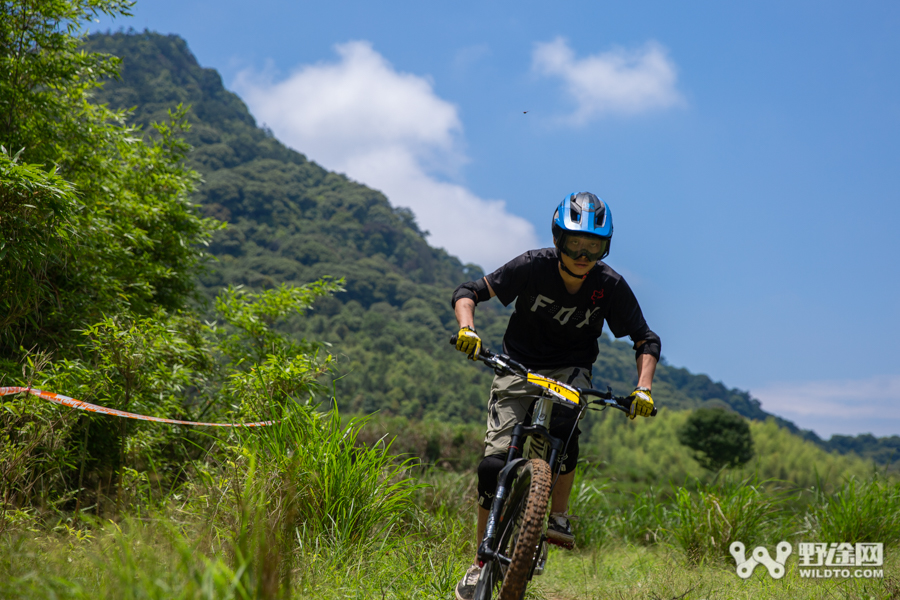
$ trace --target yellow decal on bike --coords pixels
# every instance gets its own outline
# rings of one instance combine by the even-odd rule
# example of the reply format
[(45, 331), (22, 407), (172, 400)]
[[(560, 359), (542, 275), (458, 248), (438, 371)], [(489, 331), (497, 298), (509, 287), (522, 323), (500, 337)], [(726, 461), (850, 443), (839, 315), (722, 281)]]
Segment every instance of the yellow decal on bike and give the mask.
[(532, 373), (527, 374), (527, 381), (535, 385), (545, 388), (558, 397), (574, 404), (579, 404), (580, 396), (577, 390), (567, 385), (555, 380)]

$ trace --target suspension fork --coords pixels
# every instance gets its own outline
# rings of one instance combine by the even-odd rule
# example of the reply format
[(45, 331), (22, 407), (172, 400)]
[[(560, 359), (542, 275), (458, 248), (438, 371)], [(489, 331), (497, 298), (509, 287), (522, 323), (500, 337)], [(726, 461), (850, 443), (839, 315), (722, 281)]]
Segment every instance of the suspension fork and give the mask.
[(522, 457), (523, 441), (527, 436), (538, 437), (549, 443), (550, 449), (548, 461), (553, 472), (558, 472), (557, 464), (564, 441), (549, 436), (549, 427), (553, 401), (548, 397), (541, 397), (536, 403), (531, 425), (516, 424), (513, 429), (507, 457), (507, 463), (498, 475), (498, 486), (490, 510), (484, 536), (477, 553), (479, 561), (486, 562), (496, 559), (508, 564), (510, 557), (501, 557), (494, 551), (499, 520), (509, 492), (520, 467), (527, 461), (529, 457)]
[[(525, 458), (518, 457), (509, 460), (498, 476), (498, 486), (491, 506), (484, 537), (479, 547), (477, 555), (480, 562), (484, 563), (498, 558), (505, 564), (509, 564), (509, 557), (500, 557), (495, 550), (497, 531), (501, 513), (505, 504), (508, 493), (520, 467), (527, 462)], [(521, 427), (517, 424), (516, 428)]]

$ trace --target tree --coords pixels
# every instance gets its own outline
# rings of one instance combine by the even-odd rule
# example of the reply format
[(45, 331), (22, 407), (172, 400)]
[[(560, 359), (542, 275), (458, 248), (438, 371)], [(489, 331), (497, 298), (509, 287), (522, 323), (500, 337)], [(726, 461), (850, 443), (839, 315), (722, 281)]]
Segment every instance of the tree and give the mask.
[[(216, 220), (200, 218), (192, 199), (199, 176), (184, 163), (190, 147), (181, 138), (188, 127), (183, 106), (169, 112), (166, 121), (143, 129), (126, 125), (127, 112), (91, 102), (103, 79), (116, 76), (119, 64), (117, 57), (83, 50), (84, 24), (98, 14), (129, 15), (130, 0), (0, 0), (0, 335), (0, 385), (32, 383), (89, 401), (148, 413), (189, 414), (193, 411), (185, 390), (196, 389), (212, 362), (202, 344), (200, 322), (183, 312), (195, 292), (195, 278)], [(135, 425), (65, 412), (20, 396), (5, 401), (0, 440), (0, 470), (7, 474), (0, 486), (0, 508), (28, 502), (38, 480), (43, 493), (71, 499), (67, 491), (92, 481), (112, 482), (96, 473), (118, 471), (117, 486), (122, 487), (126, 454), (137, 448), (157, 462), (161, 454), (185, 455), (175, 430), (155, 430), (153, 435), (130, 435)]]
[(36, 311), (42, 302), (52, 294), (47, 273), (58, 266), (57, 262), (62, 255), (66, 244), (74, 235), (70, 220), (77, 204), (73, 187), (54, 172), (48, 172), (39, 166), (20, 162), (19, 155), (10, 156), (5, 148), (0, 148), (0, 281), (5, 282), (0, 289), (0, 331)]
[(695, 452), (694, 458), (707, 470), (718, 471), (726, 467), (737, 467), (746, 463), (754, 456), (753, 441), (747, 420), (735, 413), (721, 408), (702, 408), (694, 411), (677, 434), (679, 442)]
[(155, 125), (150, 132), (124, 125), (127, 113), (89, 102), (102, 78), (116, 75), (119, 60), (112, 56), (82, 51), (83, 23), (98, 14), (127, 15), (132, 2), (124, 0), (31, 0), (0, 2), (0, 143), (5, 149), (0, 154), (0, 248), (4, 283), (0, 298), (0, 371), (12, 372), (11, 365), (22, 357), (20, 347), (55, 351), (58, 357), (77, 353), (78, 328), (124, 311), (136, 316), (149, 315), (159, 306), (171, 311), (183, 307), (194, 292), (195, 271), (204, 258), (203, 247), (216, 223), (199, 217), (190, 198), (199, 177), (183, 163), (189, 148), (179, 137), (187, 127), (182, 108), (170, 113), (169, 122)]

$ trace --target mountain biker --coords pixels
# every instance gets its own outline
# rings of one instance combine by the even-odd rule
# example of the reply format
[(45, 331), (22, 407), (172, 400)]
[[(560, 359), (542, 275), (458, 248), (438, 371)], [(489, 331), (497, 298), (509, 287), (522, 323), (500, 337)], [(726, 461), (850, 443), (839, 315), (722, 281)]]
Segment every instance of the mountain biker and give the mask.
[[(530, 369), (577, 387), (591, 387), (592, 366), (599, 353), (598, 340), (605, 320), (615, 337), (630, 336), (635, 346), (638, 382), (631, 396), (630, 417), (649, 416), (653, 408), (651, 386), (661, 349), (661, 339), (647, 326), (636, 298), (622, 276), (600, 260), (608, 256), (613, 229), (610, 206), (590, 192), (582, 192), (564, 197), (552, 217), (554, 247), (528, 251), (481, 279), (462, 284), (454, 291), (451, 302), (460, 328), (456, 348), (475, 360), (482, 346), (474, 324), (475, 304), (497, 296), (505, 306), (516, 301), (503, 341), (503, 352)], [(494, 376), (489, 402), (484, 457), (478, 468), (478, 511), (476, 546), (482, 540), (498, 475), (506, 461), (513, 426), (528, 417), (536, 395), (533, 387), (514, 375)], [(559, 472), (551, 498), (551, 512), (547, 533), (548, 541), (571, 548), (575, 539), (566, 513), (579, 451), (578, 426), (560, 460)], [(578, 410), (558, 405), (553, 409), (550, 434), (567, 440)], [(456, 600), (472, 600), (480, 571), (477, 558), (456, 588)]]

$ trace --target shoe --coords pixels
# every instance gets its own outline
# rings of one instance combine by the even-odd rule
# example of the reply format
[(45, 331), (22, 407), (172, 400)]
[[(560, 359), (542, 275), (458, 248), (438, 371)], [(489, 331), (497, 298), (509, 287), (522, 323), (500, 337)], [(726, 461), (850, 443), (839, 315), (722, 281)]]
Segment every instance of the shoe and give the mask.
[(575, 539), (568, 517), (565, 513), (552, 513), (549, 519), (546, 536), (548, 542), (567, 548), (573, 548)]
[(473, 600), (476, 588), (482, 569), (476, 565), (471, 565), (457, 586), (455, 593), (456, 600)]

